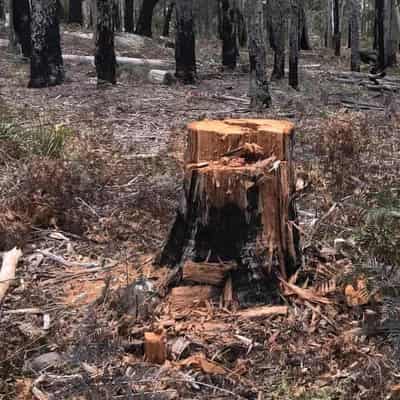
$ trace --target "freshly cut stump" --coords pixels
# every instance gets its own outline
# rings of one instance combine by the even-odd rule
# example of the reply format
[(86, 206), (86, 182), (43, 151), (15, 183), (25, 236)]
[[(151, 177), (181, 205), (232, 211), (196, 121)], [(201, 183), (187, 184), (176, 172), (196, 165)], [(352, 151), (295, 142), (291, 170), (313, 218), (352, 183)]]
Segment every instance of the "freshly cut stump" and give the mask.
[(292, 157), (294, 138), (294, 125), (286, 121), (250, 119), (229, 119), (221, 121), (201, 121), (190, 124), (186, 157), (184, 192), (174, 225), (160, 257), (160, 265), (186, 266), (183, 277), (187, 276), (187, 261), (221, 265), (234, 263), (237, 267), (229, 272), (234, 299), (242, 306), (261, 304), (272, 300), (272, 292), (278, 275), (286, 278), (296, 270), (300, 260), (299, 241), (293, 195), (295, 190), (294, 167)]

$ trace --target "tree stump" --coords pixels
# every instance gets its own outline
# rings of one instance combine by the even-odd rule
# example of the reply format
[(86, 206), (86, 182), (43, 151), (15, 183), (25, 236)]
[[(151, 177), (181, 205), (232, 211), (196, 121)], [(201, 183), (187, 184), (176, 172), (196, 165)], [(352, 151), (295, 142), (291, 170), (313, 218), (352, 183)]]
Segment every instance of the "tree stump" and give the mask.
[(188, 283), (184, 278), (195, 274), (187, 272), (187, 261), (203, 264), (201, 273), (205, 271), (204, 262), (208, 269), (213, 263), (220, 266), (234, 263), (236, 267), (227, 269), (226, 279), (232, 287), (233, 295), (238, 303), (243, 306), (273, 302), (273, 287), (276, 287), (276, 276), (286, 278), (296, 270), (300, 260), (299, 239), (293, 195), (295, 190), (294, 167), (292, 158), (294, 139), (294, 124), (284, 121), (249, 119), (238, 120), (230, 119), (221, 121), (199, 121), (188, 125), (188, 143), (185, 162), (184, 192), (176, 219), (159, 259), (160, 265), (185, 266), (183, 280)]

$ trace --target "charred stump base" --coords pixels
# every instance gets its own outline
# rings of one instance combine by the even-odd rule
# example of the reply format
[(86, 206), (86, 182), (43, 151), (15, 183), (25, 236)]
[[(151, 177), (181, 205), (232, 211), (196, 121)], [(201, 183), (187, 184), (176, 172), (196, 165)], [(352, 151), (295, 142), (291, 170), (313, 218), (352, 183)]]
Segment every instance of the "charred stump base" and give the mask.
[(177, 304), (184, 305), (186, 296), (188, 302), (206, 300), (221, 293), (225, 305), (235, 304), (241, 306), (270, 303), (275, 301), (277, 276), (285, 278), (296, 270), (299, 263), (299, 242), (293, 198), (294, 190), (294, 168), (292, 160), (292, 152), (294, 136), (294, 126), (290, 123), (282, 121), (248, 119), (232, 120), (195, 122), (189, 125), (188, 145), (185, 170), (184, 195), (169, 237), (159, 259), (161, 265), (182, 267), (181, 277), (185, 286), (172, 289), (171, 296)]

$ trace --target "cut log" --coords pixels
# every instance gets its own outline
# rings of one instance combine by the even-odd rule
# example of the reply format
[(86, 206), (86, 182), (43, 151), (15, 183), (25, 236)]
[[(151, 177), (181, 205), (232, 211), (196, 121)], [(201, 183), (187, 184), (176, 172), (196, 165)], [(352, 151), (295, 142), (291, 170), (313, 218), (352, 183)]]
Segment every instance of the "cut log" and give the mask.
[(145, 356), (147, 361), (151, 363), (159, 364), (163, 364), (167, 358), (166, 343), (166, 339), (164, 334), (160, 334), (152, 332), (145, 332), (144, 336), (145, 342)]
[(226, 273), (234, 267), (227, 265), (225, 266), (220, 264), (214, 263), (196, 263), (188, 259), (183, 266), (183, 280), (186, 281), (217, 286), (220, 286), (224, 284)]
[[(165, 68), (167, 69), (173, 67), (173, 65), (170, 61), (166, 60), (150, 59), (132, 58), (126, 57), (117, 57), (117, 64), (127, 66), (131, 66), (132, 68), (137, 67), (145, 67), (150, 69), (155, 68)], [(64, 54), (63, 57), (64, 61), (68, 61), (75, 62), (83, 64), (89, 64), (94, 65), (94, 56), (72, 55)]]
[(173, 288), (169, 296), (169, 302), (172, 307), (178, 309), (188, 307), (190, 307), (194, 305), (201, 306), (205, 304), (205, 302), (217, 299), (220, 292), (218, 289), (212, 286), (202, 286), (181, 286)]
[[(293, 196), (295, 188), (293, 157), (294, 125), (285, 121), (247, 119), (241, 120), (230, 119), (222, 121), (197, 121), (188, 126), (188, 142), (183, 196), (176, 220), (159, 260), (161, 265), (184, 266), (188, 260), (198, 263), (235, 263), (238, 267), (231, 272), (233, 295), (241, 306), (260, 304), (273, 301), (272, 289), (276, 287), (276, 276), (286, 277), (296, 270), (300, 259), (299, 240)], [(237, 149), (256, 149), (257, 157), (237, 156)]]
[(154, 70), (150, 70), (148, 76), (148, 80), (152, 83), (154, 83), (166, 85), (172, 85), (176, 80), (174, 74), (174, 72), (170, 71), (159, 70), (153, 69)]

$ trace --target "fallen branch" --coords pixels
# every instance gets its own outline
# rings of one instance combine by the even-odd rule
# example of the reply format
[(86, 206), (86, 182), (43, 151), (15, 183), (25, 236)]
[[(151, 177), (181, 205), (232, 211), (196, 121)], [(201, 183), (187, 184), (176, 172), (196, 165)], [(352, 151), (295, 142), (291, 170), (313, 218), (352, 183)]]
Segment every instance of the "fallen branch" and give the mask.
[(72, 268), (73, 267), (92, 268), (97, 267), (100, 265), (96, 263), (81, 263), (67, 260), (60, 256), (58, 256), (49, 252), (45, 250), (39, 250), (38, 253), (43, 255), (43, 256), (47, 257), (56, 262), (64, 266)]
[(1, 304), (9, 287), (11, 283), (15, 278), (15, 271), (19, 260), (22, 255), (22, 251), (16, 247), (11, 250), (5, 253), (4, 252), (2, 267), (0, 273), (0, 304)]
[(24, 308), (26, 309), (22, 309), (8, 310), (4, 311), (4, 314), (15, 314), (13, 315), (22, 314), (43, 314), (44, 312), (42, 309), (38, 308)]

